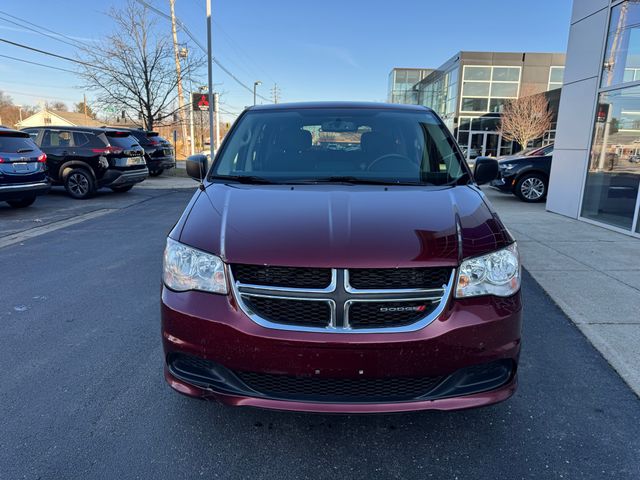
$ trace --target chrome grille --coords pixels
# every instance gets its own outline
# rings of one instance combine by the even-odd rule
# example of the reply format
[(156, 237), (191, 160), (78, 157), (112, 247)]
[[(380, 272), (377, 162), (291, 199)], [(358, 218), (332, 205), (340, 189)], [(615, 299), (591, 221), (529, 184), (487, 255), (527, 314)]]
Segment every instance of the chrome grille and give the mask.
[[(399, 332), (417, 330), (427, 325), (442, 313), (450, 295), (454, 279), (455, 269), (448, 267), (439, 267), (432, 269), (307, 269), (296, 267), (286, 267), (231, 265), (230, 272), (234, 293), (242, 310), (255, 322), (267, 328), (315, 332), (365, 333)], [(392, 280), (388, 286), (381, 281), (386, 274)], [(407, 285), (400, 282), (403, 277), (407, 280)], [(356, 277), (356, 286), (352, 283)]]

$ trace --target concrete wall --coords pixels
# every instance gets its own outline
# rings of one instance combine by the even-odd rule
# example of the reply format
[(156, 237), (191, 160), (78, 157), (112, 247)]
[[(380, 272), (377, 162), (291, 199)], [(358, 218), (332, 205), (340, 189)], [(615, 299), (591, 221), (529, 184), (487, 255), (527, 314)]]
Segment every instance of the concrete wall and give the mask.
[(574, 0), (569, 40), (565, 65), (564, 82), (560, 104), (555, 145), (547, 204), (547, 210), (574, 218), (580, 215), (580, 202), (586, 176), (591, 137), (594, 122), (597, 92), (603, 60), (603, 52), (606, 39), (610, 0)]

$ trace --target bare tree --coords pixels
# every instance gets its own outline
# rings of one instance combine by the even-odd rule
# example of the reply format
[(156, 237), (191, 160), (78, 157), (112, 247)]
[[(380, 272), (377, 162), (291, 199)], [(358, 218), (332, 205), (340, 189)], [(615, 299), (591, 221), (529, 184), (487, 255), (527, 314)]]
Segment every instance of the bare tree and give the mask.
[[(120, 112), (124, 111), (126, 116), (135, 123), (142, 124), (145, 129), (152, 130), (154, 125), (174, 116), (179, 111), (176, 106), (178, 78), (175, 71), (174, 58), (170, 37), (158, 30), (155, 19), (149, 13), (148, 9), (132, 0), (128, 0), (122, 9), (112, 9), (108, 14), (114, 22), (114, 33), (105, 37), (100, 43), (100, 48), (86, 49), (81, 59), (87, 64), (82, 67), (81, 74), (85, 81), (85, 87), (97, 92), (97, 105)], [(191, 72), (202, 64), (202, 57), (191, 59), (181, 72), (182, 76), (189, 76)]]
[(523, 147), (521, 148), (526, 148), (529, 142), (543, 136), (545, 132), (551, 128), (552, 118), (552, 113), (549, 109), (549, 104), (543, 93), (534, 93), (525, 89), (521, 94), (520, 98), (513, 100), (506, 104), (502, 113), (500, 132), (505, 140), (511, 141), (515, 141)]
[(68, 107), (64, 102), (60, 101), (50, 101), (52, 102), (47, 101), (46, 103), (45, 101), (45, 106), (48, 110), (59, 111), (64, 111), (64, 112), (68, 111)]
[(36, 112), (36, 107), (25, 105), (15, 105), (13, 101), (12, 97), (0, 90), (0, 125), (4, 125), (8, 127), (14, 127), (22, 117), (23, 119), (31, 115)]

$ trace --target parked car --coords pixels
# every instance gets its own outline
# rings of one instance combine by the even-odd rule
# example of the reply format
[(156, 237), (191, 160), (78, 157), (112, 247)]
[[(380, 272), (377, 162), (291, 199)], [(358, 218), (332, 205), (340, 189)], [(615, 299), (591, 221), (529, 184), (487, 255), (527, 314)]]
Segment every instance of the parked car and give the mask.
[(28, 207), (34, 203), (37, 196), (47, 193), (50, 187), (47, 177), (46, 154), (42, 152), (26, 133), (0, 126), (0, 201), (6, 201), (11, 207), (18, 208)]
[(525, 156), (499, 160), (500, 177), (491, 183), (492, 186), (502, 191), (515, 194), (519, 199), (525, 202), (538, 202), (542, 201), (546, 198), (551, 168), (553, 148), (541, 151), (542, 155), (534, 154)]
[(150, 176), (160, 176), (164, 171), (176, 167), (174, 148), (170, 142), (156, 132), (139, 129), (114, 127), (120, 130), (127, 131), (134, 137), (135, 137), (144, 150), (145, 154), (145, 158)]
[[(474, 179), (448, 129), (432, 110), (419, 106), (349, 103), (256, 105), (243, 112), (223, 142), (209, 170), (205, 154), (188, 158), (187, 173), (202, 183), (169, 236), (164, 255), (161, 311), (166, 380), (176, 391), (190, 396), (218, 400), (226, 404), (301, 411), (357, 413), (466, 408), (497, 403), (515, 393), (521, 323), (520, 267), (516, 243), (476, 184), (489, 182), (499, 174), (496, 159), (478, 159)], [(313, 144), (311, 130), (358, 138), (358, 149), (347, 151), (325, 149)]]
[(74, 127), (31, 127), (23, 129), (47, 155), (48, 174), (53, 185), (63, 185), (70, 196), (77, 199), (90, 198), (99, 188), (107, 187), (116, 192), (127, 192), (136, 184), (146, 179), (149, 173), (144, 157), (144, 151), (135, 138), (126, 131), (106, 128)]
[(531, 147), (514, 154), (497, 157), (499, 161), (500, 160), (507, 160), (519, 158), (526, 156), (530, 156), (532, 157), (537, 156), (541, 156), (552, 155), (554, 148), (554, 144), (548, 144), (548, 145), (536, 147)]

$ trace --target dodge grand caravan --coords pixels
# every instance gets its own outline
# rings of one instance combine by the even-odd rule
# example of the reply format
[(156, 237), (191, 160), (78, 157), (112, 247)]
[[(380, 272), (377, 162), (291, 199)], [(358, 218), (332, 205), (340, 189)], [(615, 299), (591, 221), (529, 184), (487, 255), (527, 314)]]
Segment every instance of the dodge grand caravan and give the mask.
[(205, 155), (189, 158), (187, 172), (202, 183), (169, 235), (164, 255), (161, 310), (166, 382), (177, 391), (192, 397), (214, 399), (229, 405), (316, 412), (367, 413), (435, 409), (446, 410), (482, 406), (505, 400), (515, 392), (521, 332), (520, 264), (516, 243), (477, 185), (495, 179), (498, 171), (495, 159), (480, 159), (472, 176), (451, 134), (432, 110), (418, 106), (348, 103), (313, 103), (249, 107), (238, 119), (209, 167)]

